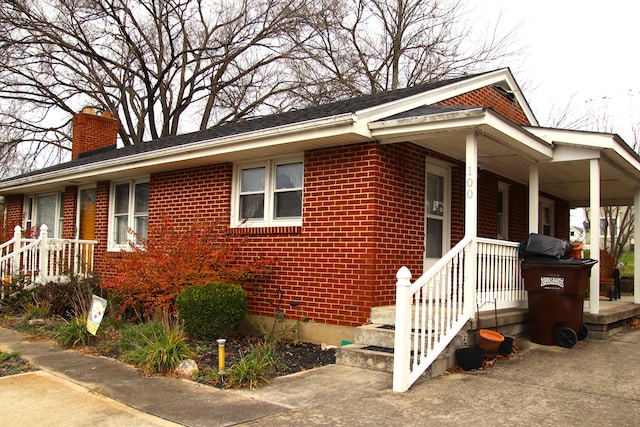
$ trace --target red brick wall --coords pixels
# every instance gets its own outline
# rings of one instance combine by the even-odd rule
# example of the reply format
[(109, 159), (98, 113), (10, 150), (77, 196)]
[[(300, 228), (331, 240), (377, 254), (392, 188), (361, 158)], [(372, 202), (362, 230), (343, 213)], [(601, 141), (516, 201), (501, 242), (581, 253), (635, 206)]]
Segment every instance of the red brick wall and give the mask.
[(63, 226), (61, 238), (72, 239), (76, 237), (77, 204), (78, 196), (78, 187), (76, 186), (65, 187), (63, 205)]
[(20, 225), (22, 228), (23, 222), (24, 195), (12, 195), (10, 196), (6, 196), (4, 201), (5, 207), (7, 211), (7, 215), (5, 227), (10, 235), (13, 236), (13, 230), (16, 225)]
[(425, 189), (425, 167), (426, 151), (412, 144), (382, 145), (376, 174), (377, 184), (376, 209), (378, 213), (375, 241), (376, 245), (374, 256), (367, 260), (376, 275), (373, 284), (373, 306), (395, 304), (395, 276), (400, 266), (407, 266), (415, 277), (419, 277), (423, 268)]
[(111, 117), (110, 113), (104, 111), (103, 115), (99, 115), (81, 112), (75, 115), (72, 119), (72, 127), (73, 131), (72, 142), (72, 160), (77, 159), (78, 155), (90, 151), (110, 146), (116, 146), (119, 123), (117, 119)]
[(94, 236), (98, 243), (94, 251), (94, 269), (98, 277), (103, 277), (108, 276), (109, 272), (107, 258), (114, 255), (107, 253), (108, 223), (110, 182), (103, 181), (97, 183), (96, 188), (95, 215), (95, 221)]
[(176, 225), (202, 221), (223, 221), (228, 225), (231, 202), (232, 164), (228, 163), (196, 168), (153, 174), (150, 179), (149, 196), (149, 228), (153, 229), (160, 225), (164, 217), (170, 218)]
[(532, 124), (527, 119), (521, 107), (507, 96), (491, 86), (488, 86), (445, 100), (439, 102), (435, 105), (458, 106), (483, 106), (490, 107), (498, 113), (515, 123), (521, 125), (528, 125)]

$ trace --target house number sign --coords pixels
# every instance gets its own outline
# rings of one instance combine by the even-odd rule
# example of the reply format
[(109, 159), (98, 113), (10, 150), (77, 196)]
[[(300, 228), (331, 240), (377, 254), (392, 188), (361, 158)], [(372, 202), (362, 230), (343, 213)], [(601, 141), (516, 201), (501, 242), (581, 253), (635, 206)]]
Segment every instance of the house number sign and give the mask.
[(469, 199), (473, 198), (474, 193), (473, 192), (474, 180), (472, 176), (471, 177), (472, 173), (471, 168), (468, 169), (469, 172), (468, 175), (471, 175), (467, 178), (466, 183), (467, 189), (466, 193), (466, 197)]

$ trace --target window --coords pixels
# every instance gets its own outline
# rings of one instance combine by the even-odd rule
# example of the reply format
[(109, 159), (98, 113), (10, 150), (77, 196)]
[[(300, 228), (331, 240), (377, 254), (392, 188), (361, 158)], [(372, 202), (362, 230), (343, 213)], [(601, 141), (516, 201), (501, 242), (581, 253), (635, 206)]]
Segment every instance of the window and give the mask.
[(136, 241), (136, 236), (141, 239), (146, 239), (148, 234), (148, 216), (149, 194), (149, 184), (148, 180), (134, 180), (126, 182), (117, 183), (112, 186), (111, 197), (111, 212), (112, 212), (110, 224), (110, 248), (121, 248), (127, 245), (129, 241)]
[(555, 232), (554, 227), (554, 201), (541, 197), (539, 200), (539, 233), (544, 235), (553, 236)]
[(425, 270), (434, 265), (450, 247), (451, 188), (450, 167), (445, 164), (434, 164), (432, 159), (428, 159), (426, 165), (425, 224), (425, 237), (423, 266)]
[(57, 192), (48, 194), (34, 195), (26, 197), (24, 209), (25, 215), (24, 226), (26, 230), (37, 228), (34, 232), (35, 236), (39, 235), (39, 229), (45, 223), (48, 227), (48, 235), (51, 237), (61, 237), (62, 231), (64, 207), (63, 203), (64, 199), (64, 192)]
[(498, 187), (498, 206), (497, 229), (497, 238), (499, 239), (508, 240), (508, 217), (509, 195), (509, 184), (503, 182), (499, 182)]
[(283, 225), (301, 225), (302, 215), (303, 176), (304, 170), (302, 161), (295, 159), (288, 159), (284, 160), (270, 160), (257, 163), (236, 165), (235, 178), (235, 186), (237, 195), (234, 199), (234, 206), (232, 223), (237, 226), (245, 223), (254, 226)]

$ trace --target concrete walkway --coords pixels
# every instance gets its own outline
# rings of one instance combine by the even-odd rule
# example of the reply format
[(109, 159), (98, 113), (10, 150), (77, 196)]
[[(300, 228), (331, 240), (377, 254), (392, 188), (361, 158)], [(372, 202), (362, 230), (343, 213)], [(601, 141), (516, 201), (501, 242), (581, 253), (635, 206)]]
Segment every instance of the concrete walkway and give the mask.
[(143, 378), (132, 368), (107, 358), (83, 355), (76, 351), (60, 349), (52, 342), (28, 342), (22, 334), (0, 328), (0, 351), (18, 351), (42, 371), (0, 378), (0, 413), (2, 426), (56, 425), (153, 426), (179, 425), (199, 426), (257, 425), (264, 426), (309, 426), (330, 424), (336, 426), (393, 426), (526, 425), (561, 426), (638, 426), (640, 422), (640, 330), (627, 330), (606, 341), (588, 339), (571, 349), (533, 344), (522, 338), (516, 341), (523, 349), (512, 359), (498, 362), (487, 370), (446, 375), (430, 380), (420, 380), (407, 393), (395, 394), (391, 391), (392, 377), (388, 374), (333, 365), (277, 379), (273, 384), (257, 390), (221, 390), (180, 379), (164, 377)]

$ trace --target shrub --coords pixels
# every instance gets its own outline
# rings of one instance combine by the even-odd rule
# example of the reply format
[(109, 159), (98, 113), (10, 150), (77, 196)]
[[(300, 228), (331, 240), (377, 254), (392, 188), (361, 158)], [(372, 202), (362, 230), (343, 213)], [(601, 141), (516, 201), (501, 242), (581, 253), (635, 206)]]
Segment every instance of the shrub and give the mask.
[(33, 303), (33, 290), (28, 290), (20, 289), (0, 301), (0, 312), (10, 315), (24, 314), (29, 308)]
[(123, 328), (120, 339), (124, 353), (124, 360), (141, 366), (145, 374), (166, 373), (174, 370), (182, 360), (190, 358), (192, 353), (186, 341), (185, 334), (181, 327), (175, 324), (154, 322), (148, 322), (134, 327)]
[(92, 279), (86, 279), (75, 276), (69, 276), (67, 281), (61, 281), (49, 282), (34, 289), (33, 299), (40, 305), (48, 307), (50, 315), (62, 317), (66, 319), (72, 319), (89, 310), (91, 306), (93, 287)]
[(49, 317), (50, 313), (50, 307), (45, 303), (40, 302), (36, 302), (29, 305), (27, 308), (25, 315), (25, 320), (36, 319), (44, 319)]
[(84, 314), (65, 322), (59, 329), (55, 335), (56, 342), (65, 347), (75, 347), (79, 345), (87, 345), (93, 342), (95, 337), (88, 332), (86, 326), (87, 313), (85, 312)]
[(194, 338), (211, 340), (231, 337), (248, 312), (246, 294), (240, 286), (217, 283), (212, 283), (205, 286), (192, 286), (184, 289), (178, 296), (176, 300), (179, 317), (184, 323), (185, 331)]
[(242, 357), (240, 361), (233, 365), (228, 372), (230, 383), (235, 386), (242, 387), (248, 387), (255, 390), (261, 383), (269, 383), (269, 378), (272, 373), (281, 366), (275, 354), (275, 346), (273, 342), (263, 342), (255, 345)]
[(175, 227), (165, 219), (164, 223), (149, 227), (149, 237), (146, 241), (132, 243), (127, 251), (122, 251), (111, 259), (110, 269), (113, 274), (101, 283), (102, 288), (115, 292), (119, 302), (120, 315), (131, 311), (146, 319), (150, 318), (156, 310), (173, 312), (175, 308), (175, 298), (187, 286), (212, 282), (234, 283), (244, 285), (265, 273), (270, 260), (263, 258), (248, 260), (236, 254), (247, 237), (228, 235), (225, 225), (193, 224), (189, 227)]

